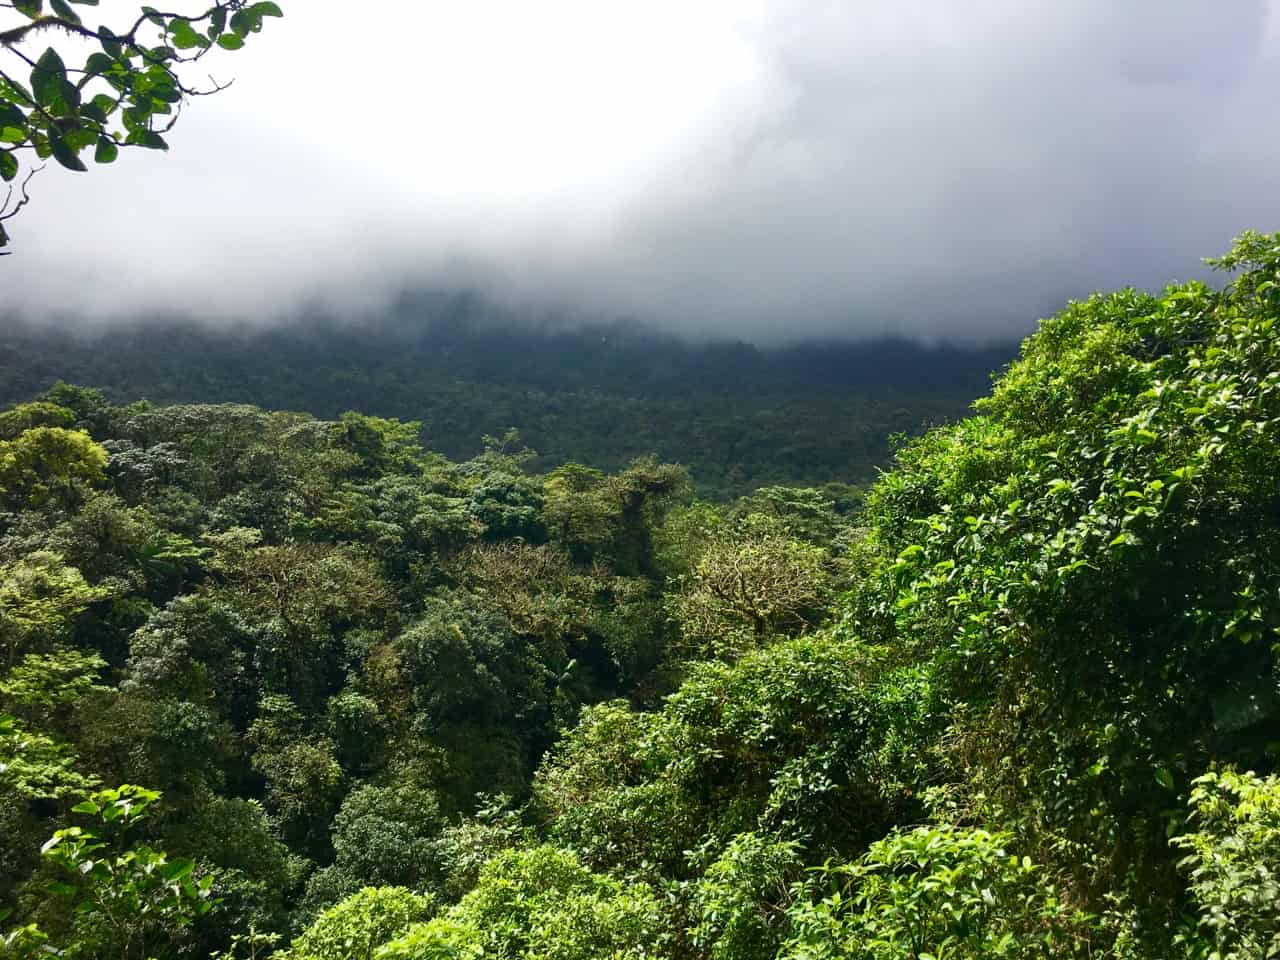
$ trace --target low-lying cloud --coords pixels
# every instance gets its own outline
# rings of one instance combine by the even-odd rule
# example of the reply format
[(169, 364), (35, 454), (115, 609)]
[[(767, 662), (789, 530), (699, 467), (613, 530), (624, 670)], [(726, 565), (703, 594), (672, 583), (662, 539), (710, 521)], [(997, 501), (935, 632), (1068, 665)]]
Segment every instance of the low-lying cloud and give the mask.
[(78, 175), (50, 169), (36, 180), (33, 204), (11, 227), (16, 255), (0, 262), (6, 304), (33, 318), (74, 317), (81, 323), (169, 312), (218, 321), (269, 322), (321, 307), (339, 316), (381, 309), (408, 288), (470, 288), (515, 305), (562, 306), (576, 315), (637, 318), (675, 332), (774, 341), (812, 336), (856, 338), (890, 333), (970, 343), (1018, 334), (1070, 297), (1127, 284), (1150, 287), (1199, 273), (1199, 257), (1222, 251), (1241, 228), (1280, 229), (1280, 1), (1082, 0), (1072, 3), (803, 0), (432, 2), (354, 6), (334, 0), (289, 0), (285, 17), (216, 68), (237, 78), (229, 92), (189, 105), (166, 155), (127, 153), (113, 166)]

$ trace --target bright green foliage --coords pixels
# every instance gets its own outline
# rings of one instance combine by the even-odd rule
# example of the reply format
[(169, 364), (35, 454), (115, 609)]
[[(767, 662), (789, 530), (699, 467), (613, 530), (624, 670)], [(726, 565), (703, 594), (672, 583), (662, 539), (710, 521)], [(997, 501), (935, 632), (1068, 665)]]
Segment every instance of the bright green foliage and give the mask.
[(51, 649), (67, 636), (75, 620), (92, 603), (102, 598), (102, 592), (88, 585), (78, 569), (66, 565), (58, 555), (39, 550), (15, 562), (0, 563), (0, 646), (6, 666), (12, 667), (23, 653)]
[(746, 833), (735, 837), (695, 884), (693, 896), (695, 923), (690, 930), (690, 938), (695, 945), (708, 951), (712, 960), (770, 960), (776, 955), (789, 923), (787, 912), (792, 900), (792, 887), (800, 873), (802, 848), (796, 841), (781, 841), (764, 834)]
[(940, 825), (896, 832), (872, 845), (866, 855), (855, 864), (826, 866), (812, 883), (822, 899), (799, 902), (791, 911), (791, 934), (779, 957), (783, 960), (987, 960), (1018, 958), (1089, 956), (1088, 926), (1063, 904), (1042, 868), (1010, 851), (1011, 835)]
[(0, 713), (0, 799), (9, 793), (25, 800), (43, 798), (51, 799), (80, 795), (100, 784), (97, 778), (79, 771), (76, 754), (68, 744), (38, 731), (28, 729), (12, 716)]
[(148, 845), (127, 843), (126, 832), (146, 816), (148, 807), (161, 797), (157, 792), (127, 785), (95, 793), (72, 809), (95, 820), (93, 831), (76, 826), (59, 829), (41, 850), (45, 858), (61, 871), (62, 879), (49, 884), (49, 892), (72, 906), (66, 920), (67, 952), (72, 957), (114, 956), (123, 959), (152, 957), (178, 936), (182, 929), (214, 907), (212, 874), (197, 877), (192, 860), (172, 859)]
[(41, 426), (67, 428), (73, 425), (75, 416), (71, 410), (47, 401), (20, 404), (0, 414), (0, 440), (7, 441), (15, 439), (27, 430)]
[[(20, 158), (29, 151), (40, 161), (51, 156), (62, 166), (78, 172), (88, 169), (80, 155), (92, 146), (96, 163), (112, 163), (123, 146), (168, 150), (164, 134), (174, 125), (183, 100), (192, 95), (214, 92), (219, 86), (201, 89), (182, 79), (183, 68), (216, 47), (227, 50), (239, 49), (250, 34), (261, 31), (264, 18), (282, 16), (277, 3), (222, 0), (205, 8), (174, 13), (144, 6), (133, 22), (118, 29), (87, 26), (72, 5), (97, 6), (97, 0), (50, 0), (47, 12), (43, 0), (17, 0), (8, 6), (14, 11), (0, 25), (0, 125), (0, 180), (13, 181), (25, 171)], [(54, 46), (39, 52), (40, 40), (65, 35), (86, 39), (91, 45), (86, 60), (68, 65)], [(28, 165), (16, 205), (0, 207), (0, 248), (8, 242), (2, 223), (21, 210), (32, 168)]]
[(56, 426), (35, 426), (8, 440), (0, 440), (0, 502), (10, 507), (18, 506), (38, 508), (69, 505), (77, 499), (85, 486), (101, 482), (104, 478), (103, 470), (107, 462), (107, 452), (85, 432)]
[(1242, 960), (1280, 956), (1280, 778), (1225, 770), (1207, 773), (1193, 781), (1190, 803), (1195, 831), (1175, 838), (1172, 845), (1188, 853), (1180, 865), (1186, 871), (1199, 915), (1199, 928), (1205, 939), (1199, 955), (1212, 960)]
[(366, 887), (322, 913), (310, 927), (292, 942), (285, 956), (290, 960), (370, 960), (375, 948), (399, 936), (412, 924), (427, 920), (435, 913), (436, 907), (432, 898), (418, 895), (402, 887)]
[(642, 884), (628, 884), (587, 871), (573, 856), (550, 847), (537, 847), (527, 850), (502, 853), (485, 866), (475, 889), (445, 915), (413, 929), (376, 952), (377, 960), (425, 960), (429, 958), (480, 957), (507, 960), (538, 957), (547, 960), (619, 960), (667, 956), (662, 904), (655, 894)]
[(20, 706), (34, 713), (45, 714), (95, 693), (109, 689), (98, 682), (100, 672), (107, 664), (98, 653), (71, 649), (64, 649), (45, 654), (35, 653), (28, 654), (5, 674), (0, 682), (0, 698), (11, 704)]

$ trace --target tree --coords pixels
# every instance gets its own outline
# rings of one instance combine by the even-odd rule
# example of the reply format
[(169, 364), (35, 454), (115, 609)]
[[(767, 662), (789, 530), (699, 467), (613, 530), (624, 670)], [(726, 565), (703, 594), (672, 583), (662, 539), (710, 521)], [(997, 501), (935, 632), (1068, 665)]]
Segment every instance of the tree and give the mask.
[[(91, 146), (95, 163), (112, 163), (123, 146), (168, 150), (164, 135), (174, 126), (186, 99), (218, 92), (228, 84), (211, 81), (209, 86), (194, 85), (184, 78), (185, 69), (214, 49), (239, 50), (249, 35), (261, 31), (265, 18), (283, 16), (277, 3), (245, 0), (218, 0), (206, 8), (166, 13), (144, 5), (133, 23), (90, 28), (72, 6), (96, 6), (98, 0), (49, 0), (47, 12), (44, 0), (16, 0), (5, 5), (15, 12), (0, 19), (0, 176), (10, 186), (0, 207), (0, 248), (9, 242), (3, 223), (17, 214), (29, 201), (28, 184), (41, 167), (26, 159), (32, 153), (38, 161), (51, 157), (68, 170), (84, 172), (87, 168), (80, 155)], [(89, 54), (81, 66), (68, 66), (53, 45), (37, 53), (39, 40), (58, 34), (94, 42), (100, 48)], [(28, 75), (24, 85), (18, 74)]]
[[(147, 816), (148, 808), (161, 797), (158, 792), (126, 784), (117, 788), (98, 792), (74, 807), (73, 812), (93, 818), (93, 830), (74, 825), (58, 830), (42, 849), (43, 856), (63, 878), (48, 884), (48, 891), (70, 908), (56, 919), (55, 937), (67, 941), (60, 955), (75, 957), (113, 956), (124, 959), (155, 957), (159, 948), (172, 943), (177, 933), (217, 905), (212, 895), (214, 875), (198, 876), (193, 860), (171, 858), (164, 852), (129, 839), (129, 831)], [(23, 943), (39, 943), (45, 935), (34, 927), (20, 928)]]
[[(818, 871), (816, 887), (827, 886), (827, 895), (815, 902), (801, 901), (791, 911), (791, 935), (779, 957), (788, 960), (834, 960), (841, 957), (862, 960), (914, 960), (931, 957), (952, 960), (987, 960), (1088, 955), (1088, 925), (1067, 906), (1039, 865), (1010, 851), (1011, 835), (939, 824), (898, 831), (873, 844), (858, 863), (829, 865)], [(1083, 946), (1078, 953), (1072, 948), (1078, 938)]]
[(366, 887), (322, 913), (310, 927), (293, 941), (285, 956), (293, 960), (370, 960), (376, 947), (399, 936), (412, 924), (428, 920), (435, 913), (436, 905), (431, 897), (418, 895), (403, 887), (384, 886), (380, 887)]

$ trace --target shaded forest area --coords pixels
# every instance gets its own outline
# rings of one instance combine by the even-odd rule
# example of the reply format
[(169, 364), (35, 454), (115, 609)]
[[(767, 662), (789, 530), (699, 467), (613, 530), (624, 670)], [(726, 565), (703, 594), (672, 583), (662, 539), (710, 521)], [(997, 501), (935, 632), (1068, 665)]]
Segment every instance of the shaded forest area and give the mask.
[(957, 420), (1015, 353), (1015, 345), (969, 351), (889, 340), (859, 344), (815, 344), (765, 351), (742, 343), (691, 345), (618, 326), (568, 331), (496, 321), (474, 297), (413, 298), (385, 317), (354, 325), (313, 322), (272, 330), (220, 332), (194, 326), (153, 323), (84, 336), (14, 326), (0, 348), (0, 404), (28, 400), (58, 380), (97, 385), (115, 402), (237, 402), (334, 418), (346, 410), (423, 422), (428, 446), (454, 459), (466, 459), (481, 451), (481, 438), (516, 429), (544, 470), (572, 460), (615, 471), (637, 456), (651, 455), (687, 466), (701, 494), (722, 501), (771, 484), (821, 485), (830, 482), (864, 485), (890, 460), (890, 437)]

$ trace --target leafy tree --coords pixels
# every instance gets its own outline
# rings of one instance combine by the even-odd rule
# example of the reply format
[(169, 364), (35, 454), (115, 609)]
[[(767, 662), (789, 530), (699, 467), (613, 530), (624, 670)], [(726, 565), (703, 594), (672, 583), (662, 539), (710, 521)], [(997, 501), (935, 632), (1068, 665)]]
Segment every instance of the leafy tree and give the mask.
[(774, 960), (788, 927), (788, 910), (792, 902), (792, 888), (801, 875), (802, 851), (799, 843), (756, 833), (746, 833), (735, 836), (696, 882), (692, 898), (694, 921), (689, 937), (695, 945), (707, 951), (713, 960)]
[(159, 799), (160, 793), (129, 785), (95, 793), (72, 809), (91, 818), (95, 824), (93, 831), (75, 825), (58, 830), (43, 848), (43, 856), (65, 878), (48, 884), (50, 892), (68, 903), (71, 911), (58, 921), (67, 939), (63, 951), (72, 956), (151, 957), (162, 951), (170, 956), (175, 935), (216, 905), (212, 897), (213, 875), (196, 876), (194, 861), (172, 858), (148, 845), (128, 842), (128, 831), (146, 817), (148, 808)]
[(896, 832), (875, 843), (856, 864), (830, 865), (820, 870), (813, 885), (827, 894), (815, 902), (803, 900), (790, 910), (791, 933), (779, 956), (783, 960), (854, 958), (861, 960), (918, 960), (922, 958), (961, 960), (1090, 956), (1088, 922), (1064, 903), (1042, 868), (1010, 851), (1011, 835), (941, 824)]
[(104, 593), (88, 585), (79, 570), (65, 564), (58, 554), (43, 551), (33, 553), (14, 562), (0, 564), (0, 635), (7, 665), (12, 667), (22, 653), (52, 650), (59, 642), (67, 638), (76, 619), (93, 603), (104, 598)]
[(762, 830), (802, 841), (819, 857), (856, 848), (918, 810), (914, 797), (930, 773), (928, 740), (937, 733), (924, 711), (929, 679), (917, 667), (890, 669), (883, 654), (818, 638), (781, 642), (735, 662), (691, 665), (687, 679), (656, 713), (634, 713), (618, 702), (584, 710), (580, 724), (567, 734), (535, 776), (535, 798), (551, 818), (551, 836), (580, 853), (592, 867), (624, 868), (683, 878), (692, 871), (685, 852), (705, 846), (710, 860), (737, 834)]
[(75, 418), (71, 410), (47, 401), (37, 401), (29, 403), (20, 404), (0, 414), (0, 440), (10, 441), (16, 438), (27, 430), (40, 426), (66, 428), (72, 426)]
[[(11, 185), (0, 211), (0, 248), (9, 242), (3, 225), (28, 202), (27, 185), (38, 168), (21, 159), (29, 153), (41, 160), (52, 156), (60, 165), (77, 172), (88, 169), (79, 154), (93, 146), (95, 163), (112, 163), (123, 146), (168, 150), (164, 136), (173, 126), (187, 97), (210, 94), (226, 86), (212, 82), (206, 87), (191, 84), (187, 68), (213, 49), (238, 50), (249, 35), (261, 31), (264, 18), (282, 16), (277, 3), (221, 0), (205, 8), (175, 14), (144, 6), (131, 24), (90, 28), (73, 6), (96, 6), (96, 0), (49, 0), (49, 12), (42, 0), (16, 0), (7, 6), (16, 14), (0, 27), (0, 177)], [(68, 66), (53, 45), (36, 54), (38, 40), (61, 34), (86, 39), (98, 47), (79, 67)], [(30, 70), (27, 85), (18, 78)], [(13, 182), (20, 186), (15, 201)]]
[(12, 507), (36, 508), (74, 505), (81, 496), (85, 487), (102, 482), (108, 454), (86, 432), (51, 426), (37, 426), (24, 431), (11, 440), (0, 440), (0, 501)]
[(377, 951), (377, 960), (421, 960), (450, 957), (541, 958), (548, 960), (624, 960), (665, 956), (664, 943), (669, 938), (658, 897), (643, 884), (628, 884), (587, 871), (572, 855), (548, 846), (502, 853), (483, 867), (477, 887), (447, 913), (427, 923), (415, 926)]
[(1046, 321), (973, 418), (911, 444), (868, 498), (869, 518), (882, 560), (848, 613), (866, 639), (899, 645), (933, 666), (934, 713), (950, 717), (949, 748), (975, 796), (980, 794), (1042, 844), (1041, 858), (1063, 857), (1099, 908), (1117, 887), (1153, 905), (1148, 928), (1167, 928), (1176, 922), (1179, 882), (1167, 843), (1168, 813), (1191, 778), (1216, 758), (1263, 765), (1278, 715), (1272, 642), (1280, 623), (1280, 549), (1272, 477), (1280, 467), (1280, 287), (1280, 238), (1250, 234), (1219, 265), (1243, 272), (1220, 290), (1195, 281), (1152, 295), (1130, 291), (1090, 297)]
[(78, 758), (69, 744), (36, 730), (29, 730), (15, 717), (0, 712), (0, 797), (6, 795), (15, 802), (44, 798), (53, 799), (78, 796), (99, 785), (100, 781), (95, 776), (78, 771)]
[(1192, 935), (1188, 945), (1196, 957), (1236, 960), (1280, 955), (1280, 778), (1222, 770), (1207, 773), (1193, 781), (1190, 802), (1193, 831), (1174, 838), (1173, 845), (1187, 853), (1180, 865), (1186, 872), (1199, 915), (1198, 936)]
[(436, 911), (436, 903), (428, 896), (422, 896), (402, 887), (385, 886), (381, 887), (366, 887), (325, 911), (300, 935), (292, 942), (283, 956), (291, 960), (371, 960), (375, 948), (397, 937), (413, 924), (428, 920)]

